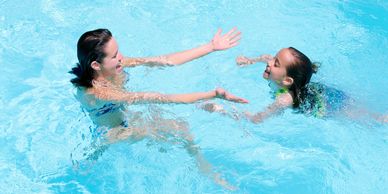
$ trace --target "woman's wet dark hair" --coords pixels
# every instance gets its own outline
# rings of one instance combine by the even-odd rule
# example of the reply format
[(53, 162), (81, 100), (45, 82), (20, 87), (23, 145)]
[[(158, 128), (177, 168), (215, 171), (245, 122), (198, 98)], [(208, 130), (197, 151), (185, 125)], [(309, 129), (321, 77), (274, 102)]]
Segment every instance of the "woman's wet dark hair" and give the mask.
[(286, 67), (287, 72), (287, 76), (291, 77), (294, 81), (290, 88), (290, 91), (292, 91), (294, 95), (294, 99), (293, 106), (295, 108), (299, 107), (300, 103), (304, 101), (305, 95), (303, 94), (305, 94), (304, 90), (305, 90), (308, 83), (309, 83), (313, 73), (316, 73), (319, 67), (319, 63), (312, 63), (308, 57), (298, 50), (292, 47), (287, 48), (289, 49), (291, 53), (295, 58), (294, 62)]
[(103, 59), (106, 55), (104, 51), (105, 44), (112, 38), (111, 32), (107, 29), (98, 29), (86, 32), (79, 38), (77, 45), (77, 51), (78, 63), (72, 69), (69, 73), (74, 74), (76, 77), (70, 80), (72, 84), (77, 87), (84, 87), (88, 88), (92, 87), (92, 81), (95, 77), (95, 70), (91, 67), (91, 63), (94, 61), (101, 63)]

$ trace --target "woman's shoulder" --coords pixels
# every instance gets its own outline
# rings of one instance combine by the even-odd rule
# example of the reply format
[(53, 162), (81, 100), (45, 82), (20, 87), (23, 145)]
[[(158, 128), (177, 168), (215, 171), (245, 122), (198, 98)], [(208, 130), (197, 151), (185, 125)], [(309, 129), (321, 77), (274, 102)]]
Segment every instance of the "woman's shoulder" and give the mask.
[(91, 87), (89, 88), (81, 87), (77, 87), (76, 95), (77, 99), (81, 100), (82, 99), (88, 100), (96, 98), (95, 95), (95, 88)]
[(76, 97), (78, 101), (82, 104), (84, 108), (89, 109), (97, 108), (98, 107), (102, 106), (108, 102), (97, 97), (96, 92), (96, 88), (92, 87), (90, 88), (77, 88), (77, 92)]

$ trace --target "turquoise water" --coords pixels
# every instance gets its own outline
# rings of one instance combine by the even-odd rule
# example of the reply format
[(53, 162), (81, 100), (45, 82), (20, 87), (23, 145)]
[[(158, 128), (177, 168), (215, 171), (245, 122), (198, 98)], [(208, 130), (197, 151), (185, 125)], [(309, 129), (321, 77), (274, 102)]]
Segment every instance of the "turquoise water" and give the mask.
[(178, 145), (151, 142), (146, 140), (131, 144), (124, 142), (109, 146), (96, 161), (87, 162), (82, 155), (91, 144), (91, 121), (83, 111), (73, 95), (75, 91), (69, 81), (71, 75), (67, 73), (76, 62), (76, 42), (83, 32), (100, 27), (109, 28), (119, 42), (122, 53), (127, 56), (143, 56), (158, 55), (190, 48), (209, 41), (219, 26), (226, 31), (236, 25), (243, 33), (243, 39), (238, 47), (222, 52), (214, 53), (179, 67), (154, 69), (142, 67), (126, 70), (130, 74), (129, 89), (135, 91), (157, 91), (172, 93), (210, 90), (219, 85), (250, 100), (250, 105), (236, 105), (241, 110), (260, 111), (272, 101), (267, 83), (260, 77), (265, 65), (238, 68), (233, 61), (239, 55), (256, 56), (263, 53), (276, 53), (280, 48), (291, 46), (298, 48), (313, 60), (321, 61), (323, 65), (313, 80), (335, 87), (347, 93), (361, 105), (374, 112), (387, 113), (388, 107), (387, 79), (388, 69), (385, 62), (388, 44), (388, 3), (384, 1), (336, 1), (316, 2), (296, 1), (124, 1), (82, 1), (14, 1), (0, 0), (0, 60), (2, 76), (0, 76), (0, 188), (3, 193), (281, 193), (386, 193), (388, 189), (388, 126), (366, 120), (357, 122), (341, 118), (318, 119), (294, 113), (290, 110), (259, 125), (234, 120), (199, 110), (193, 105), (147, 105), (130, 107), (134, 110), (160, 110), (169, 116), (186, 120), (203, 154), (228, 181), (240, 189), (233, 192), (225, 190), (199, 172), (193, 159)]

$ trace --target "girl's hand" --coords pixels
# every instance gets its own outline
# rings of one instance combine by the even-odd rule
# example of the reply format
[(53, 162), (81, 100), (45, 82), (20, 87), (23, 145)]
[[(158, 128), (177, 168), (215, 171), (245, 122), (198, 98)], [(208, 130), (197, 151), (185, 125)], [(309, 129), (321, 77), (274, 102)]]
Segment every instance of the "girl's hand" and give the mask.
[(244, 115), (246, 119), (254, 123), (258, 123), (263, 121), (263, 118), (250, 112), (246, 111), (245, 113), (244, 111)]
[(217, 99), (218, 98), (219, 98), (234, 102), (241, 103), (248, 103), (248, 100), (238, 97), (228, 92), (222, 88), (217, 88), (215, 91)]
[(248, 58), (249, 57), (242, 56), (238, 56), (236, 59), (236, 61), (237, 65), (243, 67), (241, 66), (246, 66), (254, 63), (254, 62), (253, 60)]
[(238, 42), (241, 38), (240, 34), (242, 33), (236, 29), (238, 28), (235, 27), (224, 35), (221, 35), (222, 31), (221, 29), (218, 30), (211, 41), (211, 43), (213, 51), (223, 50), (228, 49), (235, 46), (239, 44), (239, 42)]
[(258, 62), (267, 62), (273, 59), (273, 55), (272, 57), (270, 54), (264, 54), (259, 57), (260, 61)]
[(388, 123), (388, 115), (385, 115), (377, 117), (377, 120), (383, 123)]
[(226, 112), (222, 105), (207, 101), (208, 102), (205, 102), (199, 105), (198, 108), (200, 108), (204, 110), (209, 112), (213, 112), (226, 113)]
[(236, 61), (237, 65), (242, 66), (246, 66), (254, 63), (261, 62), (265, 63), (273, 59), (273, 57), (272, 56), (268, 54), (264, 54), (259, 57), (251, 59), (247, 57), (243, 56), (238, 56), (236, 59)]
[(250, 112), (246, 111), (243, 112), (243, 113), (245, 117), (249, 120), (253, 120), (254, 116), (255, 115)]

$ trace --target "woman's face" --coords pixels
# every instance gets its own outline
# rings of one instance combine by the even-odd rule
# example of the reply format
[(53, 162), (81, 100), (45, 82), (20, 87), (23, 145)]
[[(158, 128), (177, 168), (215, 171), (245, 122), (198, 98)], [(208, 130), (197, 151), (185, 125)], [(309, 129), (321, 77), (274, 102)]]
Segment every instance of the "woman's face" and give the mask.
[(278, 52), (274, 58), (267, 62), (267, 65), (265, 70), (263, 73), (263, 77), (268, 80), (274, 81), (276, 83), (280, 86), (284, 87), (284, 81), (287, 76), (287, 69), (286, 71), (287, 66), (293, 62), (294, 58), (288, 48), (283, 48)]
[(106, 55), (102, 61), (101, 64), (101, 72), (104, 77), (113, 77), (117, 75), (122, 73), (123, 69), (121, 63), (123, 59), (123, 57), (121, 53), (120, 53), (118, 49), (118, 45), (115, 39), (112, 37), (107, 43), (105, 46), (104, 51)]

